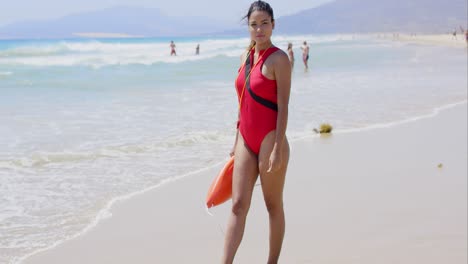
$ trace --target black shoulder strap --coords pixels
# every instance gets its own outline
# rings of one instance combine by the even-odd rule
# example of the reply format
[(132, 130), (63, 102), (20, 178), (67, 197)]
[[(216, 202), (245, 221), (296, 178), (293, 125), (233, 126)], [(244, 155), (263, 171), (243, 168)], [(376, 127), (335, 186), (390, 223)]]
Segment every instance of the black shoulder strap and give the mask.
[(254, 93), (251, 88), (250, 83), (250, 79), (251, 63), (250, 52), (249, 52), (246, 59), (245, 66), (245, 77), (249, 79), (246, 80), (247, 91), (248, 89), (249, 93), (254, 100), (262, 105), (275, 111), (278, 111), (278, 107), (276, 103), (273, 102), (259, 96)]

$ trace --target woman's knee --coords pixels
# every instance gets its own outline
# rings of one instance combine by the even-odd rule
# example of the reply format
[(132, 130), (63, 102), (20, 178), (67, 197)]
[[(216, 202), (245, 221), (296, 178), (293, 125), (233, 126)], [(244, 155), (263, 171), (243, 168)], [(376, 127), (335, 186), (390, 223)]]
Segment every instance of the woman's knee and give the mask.
[(270, 215), (276, 215), (283, 212), (283, 204), (282, 200), (272, 199), (266, 199), (265, 201), (265, 205), (267, 210)]
[(237, 199), (233, 200), (232, 207), (232, 213), (237, 216), (243, 216), (247, 215), (250, 206), (250, 202), (245, 199), (239, 198), (241, 199)]

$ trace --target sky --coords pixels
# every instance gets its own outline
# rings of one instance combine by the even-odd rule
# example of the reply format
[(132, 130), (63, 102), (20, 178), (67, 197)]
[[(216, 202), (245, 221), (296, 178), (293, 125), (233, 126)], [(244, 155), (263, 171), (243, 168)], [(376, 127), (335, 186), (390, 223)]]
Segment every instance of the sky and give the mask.
[[(181, 1), (175, 0), (77, 0), (0, 0), (0, 26), (27, 20), (46, 20), (59, 18), (67, 15), (119, 6), (132, 6), (139, 7), (158, 8), (168, 15), (173, 16), (201, 16), (216, 19), (220, 21), (234, 24), (239, 21), (246, 13), (253, 0), (185, 0)], [(302, 10), (311, 8), (333, 0), (269, 0), (268, 2), (274, 10), (276, 19), (281, 16), (292, 14)]]

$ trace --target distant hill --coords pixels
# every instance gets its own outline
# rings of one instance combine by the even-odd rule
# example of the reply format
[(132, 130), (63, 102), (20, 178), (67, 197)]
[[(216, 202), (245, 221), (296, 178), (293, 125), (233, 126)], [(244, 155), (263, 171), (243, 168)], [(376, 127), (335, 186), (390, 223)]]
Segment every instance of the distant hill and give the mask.
[(318, 33), (358, 33), (377, 32), (444, 33), (452, 31), (462, 26), (467, 29), (467, 0), (336, 0), (336, 1), (322, 5), (318, 7), (302, 11), (293, 15), (281, 17), (277, 20), (276, 32), (291, 34)]
[[(467, 0), (337, 0), (326, 4), (291, 15), (277, 18), (275, 33), (284, 34), (341, 33), (398, 32), (419, 33), (446, 33), (462, 27), (467, 28)], [(62, 38), (104, 36), (111, 36), (123, 37), (127, 35), (134, 36), (156, 37), (187, 36), (204, 36), (209, 35), (216, 36), (245, 36), (247, 28), (243, 25), (236, 27), (201, 17), (173, 17), (163, 14), (159, 9), (135, 7), (117, 7), (97, 11), (77, 14), (66, 16), (59, 19), (46, 21), (27, 21), (8, 25), (0, 28), (0, 39), (11, 38)]]
[(173, 36), (190, 36), (204, 34), (221, 30), (227, 27), (225, 24), (205, 18), (197, 17), (171, 17), (164, 14), (158, 9), (154, 8), (130, 7), (123, 6), (95, 11), (70, 15), (55, 20), (41, 21), (27, 21), (11, 24), (0, 28), (0, 39), (11, 38), (68, 38), (77, 37), (76, 33), (86, 33), (80, 36), (93, 35), (88, 33), (104, 33), (119, 36), (129, 35), (134, 36), (164, 36), (168, 37)]

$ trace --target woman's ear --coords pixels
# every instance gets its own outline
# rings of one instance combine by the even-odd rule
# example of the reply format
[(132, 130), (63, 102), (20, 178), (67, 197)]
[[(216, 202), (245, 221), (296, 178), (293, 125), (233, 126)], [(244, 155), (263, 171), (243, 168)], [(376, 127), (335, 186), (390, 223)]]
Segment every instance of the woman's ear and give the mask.
[(275, 21), (273, 19), (272, 24), (272, 28), (274, 31), (275, 27)]

